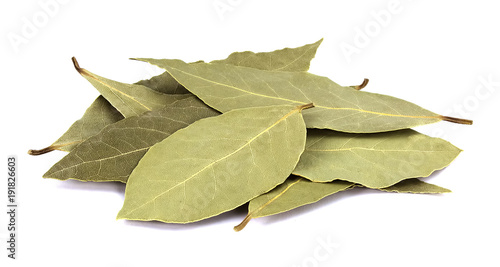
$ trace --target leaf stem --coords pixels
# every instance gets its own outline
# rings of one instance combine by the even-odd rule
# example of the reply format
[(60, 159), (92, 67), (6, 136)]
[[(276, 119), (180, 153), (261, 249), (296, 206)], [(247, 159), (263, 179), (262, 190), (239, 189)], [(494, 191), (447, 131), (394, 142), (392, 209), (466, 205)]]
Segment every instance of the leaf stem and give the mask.
[(78, 62), (75, 57), (72, 57), (72, 61), (75, 68), (78, 72), (78, 74), (79, 72), (82, 76), (84, 72), (84, 69), (80, 67)]
[(350, 86), (357, 90), (361, 90), (366, 87), (369, 81), (369, 79), (365, 78), (364, 78), (363, 82), (359, 85), (354, 86)]
[(309, 104), (302, 105), (297, 107), (297, 108), (299, 111), (300, 112), (303, 110), (311, 108), (315, 107), (314, 106), (314, 104), (313, 103), (309, 103)]
[(471, 120), (458, 118), (445, 116), (440, 116), (440, 117), (442, 120), (454, 123), (469, 125), (472, 125), (473, 123), (473, 121)]
[(234, 231), (238, 232), (244, 229), (245, 227), (253, 217), (252, 214), (253, 213), (251, 213), (247, 215), (241, 223), (233, 227)]
[(45, 148), (37, 150), (31, 149), (28, 152), (29, 155), (35, 155), (33, 156), (45, 154), (55, 150), (59, 148), (59, 146), (56, 146), (52, 145)]

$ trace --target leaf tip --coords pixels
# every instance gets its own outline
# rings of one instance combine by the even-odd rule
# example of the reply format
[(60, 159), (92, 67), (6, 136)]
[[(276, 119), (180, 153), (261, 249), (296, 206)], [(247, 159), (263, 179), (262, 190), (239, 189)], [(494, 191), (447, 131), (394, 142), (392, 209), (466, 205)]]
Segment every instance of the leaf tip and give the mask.
[(440, 117), (442, 120), (454, 123), (468, 125), (472, 125), (473, 123), (473, 121), (471, 120), (458, 118), (445, 116), (440, 116)]

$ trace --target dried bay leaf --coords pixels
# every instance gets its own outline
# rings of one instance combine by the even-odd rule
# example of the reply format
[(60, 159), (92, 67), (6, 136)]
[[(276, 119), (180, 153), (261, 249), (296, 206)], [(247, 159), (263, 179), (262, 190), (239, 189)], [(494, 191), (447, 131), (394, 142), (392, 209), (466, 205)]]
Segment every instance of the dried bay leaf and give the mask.
[(390, 96), (355, 90), (348, 90), (327, 78), (304, 72), (291, 72), (267, 71), (224, 64), (212, 64), (208, 63), (188, 64), (180, 60), (156, 59), (137, 59), (147, 62), (165, 69), (183, 86), (201, 99), (208, 105), (222, 112), (226, 112), (233, 109), (249, 107), (288, 104), (301, 105), (311, 102), (315, 104), (315, 109), (304, 112), (304, 118), (308, 128), (324, 128), (346, 132), (361, 133), (381, 132), (409, 128), (416, 126), (433, 123), (443, 120), (471, 125), (471, 121), (443, 116), (434, 113), (409, 102)]
[(452, 191), (450, 190), (433, 184), (427, 183), (416, 178), (407, 179), (400, 182), (392, 186), (385, 188), (379, 188), (378, 190), (389, 192), (403, 193), (424, 194), (434, 194), (449, 193)]
[(285, 71), (295, 72), (300, 71), (309, 71), (310, 62), (315, 56), (317, 49), (324, 39), (321, 39), (314, 43), (295, 48), (285, 48), (280, 50), (276, 50), (272, 52), (264, 52), (256, 53), (248, 51), (244, 52), (237, 52), (233, 53), (223, 60), (219, 60), (211, 61), (212, 64), (228, 64), (236, 66), (241, 66), (254, 68), (262, 70)]
[(176, 101), (188, 97), (190, 95), (173, 95), (161, 93), (143, 85), (122, 83), (102, 77), (92, 73), (85, 69), (81, 68), (75, 58), (72, 59), (76, 70), (94, 86), (101, 94), (107, 100), (125, 117), (128, 117), (142, 114), (142, 113), (163, 107)]
[[(240, 66), (244, 66), (267, 70), (308, 71), (310, 62), (314, 57), (317, 50), (322, 41), (322, 39), (314, 43), (295, 48), (287, 48), (270, 52), (264, 52), (256, 53), (247, 51), (232, 53), (227, 59), (212, 61), (212, 63), (223, 64), (230, 64)], [(55, 150), (61, 150), (69, 152), (78, 144), (87, 138), (94, 135), (106, 126), (123, 118), (119, 113), (105, 98), (101, 96), (88, 108), (86, 113), (73, 125), (54, 143), (50, 146), (46, 148), (38, 150), (30, 150), (28, 153), (32, 155), (40, 155)], [(145, 86), (159, 92), (167, 94), (192, 94), (176, 81), (167, 71), (149, 79), (136, 82), (135, 85)], [(190, 63), (193, 64), (200, 63), (204, 61)]]
[(316, 202), (329, 195), (354, 187), (354, 183), (342, 181), (336, 181), (328, 183), (320, 183), (312, 182), (304, 178), (292, 175), (282, 184), (270, 191), (251, 200), (248, 207), (249, 213), (241, 223), (233, 228), (236, 231), (240, 231), (246, 226), (251, 219), (261, 217), (268, 216), (280, 213), (305, 205)]
[(150, 148), (129, 177), (126, 188), (124, 205), (117, 217), (118, 219), (141, 220), (153, 220), (176, 223), (188, 223), (214, 216), (237, 207), (283, 183), (294, 168), (304, 148), (306, 135), (305, 124), (300, 111), (313, 105), (306, 105), (298, 107), (286, 106), (261, 107), (235, 110), (218, 116), (200, 120), (183, 129), (176, 132), (159, 143)]
[[(228, 64), (236, 66), (241, 66), (254, 68), (264, 70), (289, 71), (305, 71), (309, 70), (310, 62), (315, 56), (317, 50), (323, 39), (314, 43), (295, 48), (286, 48), (269, 52), (261, 52), (257, 53), (249, 51), (241, 52), (235, 52), (231, 54), (225, 59), (211, 61), (212, 64)], [(137, 84), (146, 86), (160, 92), (171, 94), (190, 94), (190, 92), (177, 82), (168, 72), (164, 72), (147, 80), (142, 80), (136, 83)], [(204, 63), (202, 60), (188, 64)]]
[[(285, 212), (293, 209), (299, 207), (316, 202), (330, 195), (358, 186), (363, 187), (363, 186), (348, 182), (339, 180), (326, 183), (312, 182), (299, 176), (291, 175), (285, 182), (272, 190), (253, 199), (249, 203), (248, 214), (240, 224), (234, 227), (234, 231), (241, 231), (248, 223), (253, 218), (263, 217)], [(434, 194), (451, 192), (450, 190), (431, 184), (422, 181), (418, 179), (407, 179), (387, 188), (377, 189), (382, 191), (404, 193), (430, 193)]]
[(410, 129), (389, 132), (369, 134), (353, 134), (324, 130), (313, 129), (308, 131), (306, 148), (293, 174), (301, 176), (316, 182), (327, 182), (335, 180), (342, 180), (360, 184), (370, 188), (384, 188), (395, 184), (404, 179), (429, 176), (433, 172), (447, 166), (457, 157), (461, 150), (446, 141), (439, 138), (433, 138)]
[(70, 151), (81, 142), (96, 134), (106, 126), (124, 118), (104, 97), (99, 96), (86, 111), (82, 117), (82, 118), (73, 123), (70, 127), (58, 140), (48, 147), (38, 150), (30, 150), (27, 152), (31, 155), (40, 155), (55, 150)]
[(83, 181), (105, 182), (110, 181), (126, 182), (130, 174), (140, 160), (150, 147), (164, 139), (176, 131), (202, 118), (218, 115), (220, 113), (208, 107), (197, 98), (193, 96), (188, 98), (179, 100), (163, 108), (124, 119), (116, 123), (107, 126), (97, 134), (89, 138), (79, 145), (44, 174), (44, 178), (53, 178), (61, 180), (73, 179)]
[(176, 81), (167, 71), (163, 73), (146, 80), (142, 80), (134, 84), (145, 86), (154, 90), (160, 92), (167, 94), (192, 94)]
[[(101, 95), (87, 108), (87, 109), (82, 117), (70, 126), (70, 127), (58, 140), (51, 145), (45, 148), (37, 150), (29, 150), (27, 154), (34, 155), (41, 155), (55, 150), (59, 150), (69, 152), (80, 143), (84, 141), (88, 138), (96, 134), (106, 126), (116, 122), (124, 118), (124, 116)], [(170, 90), (168, 85), (163, 86), (162, 87), (158, 81), (155, 85), (159, 87), (150, 87), (150, 88), (159, 92)], [(145, 85), (140, 83), (140, 82), (147, 83), (148, 79), (137, 83), (136, 84)], [(152, 80), (154, 79), (158, 80), (162, 78), (153, 77)], [(174, 80), (177, 85), (178, 83)], [(186, 92), (190, 94), (187, 90)]]

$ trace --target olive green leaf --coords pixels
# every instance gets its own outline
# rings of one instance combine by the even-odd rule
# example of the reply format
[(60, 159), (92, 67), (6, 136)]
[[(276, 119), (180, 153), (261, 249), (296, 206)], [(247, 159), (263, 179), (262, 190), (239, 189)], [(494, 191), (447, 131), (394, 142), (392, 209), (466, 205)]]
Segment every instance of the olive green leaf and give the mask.
[(67, 131), (55, 142), (51, 145), (43, 149), (37, 150), (30, 150), (27, 152), (31, 155), (40, 155), (55, 150), (70, 151), (77, 145), (91, 136), (95, 135), (106, 126), (123, 119), (123, 116), (106, 100), (101, 96), (99, 96), (86, 111), (82, 117), (82, 118), (73, 123)]
[[(27, 154), (34, 155), (41, 155), (55, 150), (59, 150), (69, 152), (80, 143), (92, 136), (96, 134), (106, 126), (118, 121), (124, 118), (122, 114), (114, 107), (101, 94), (87, 109), (82, 117), (70, 126), (70, 128), (55, 142), (51, 145), (45, 148), (37, 150), (30, 149)], [(139, 81), (135, 84), (140, 85), (151, 85), (151, 87), (147, 86), (156, 91), (166, 93), (168, 92), (174, 94), (175, 92), (168, 81), (163, 82), (161, 77), (156, 76), (148, 80)], [(179, 84), (172, 78), (171, 78), (176, 85)], [(185, 92), (190, 93), (186, 90)]]
[(90, 72), (85, 69), (81, 68), (75, 58), (72, 58), (76, 70), (85, 78), (125, 117), (139, 115), (147, 111), (151, 111), (155, 109), (163, 107), (176, 101), (188, 97), (190, 95), (171, 95), (152, 90), (152, 89), (142, 85), (121, 83), (97, 75)]
[[(272, 190), (253, 199), (249, 203), (248, 214), (240, 224), (234, 227), (234, 231), (240, 231), (246, 226), (251, 219), (255, 218), (268, 216), (288, 211), (295, 208), (319, 201), (325, 197), (357, 186), (363, 187), (363, 186), (348, 182), (339, 180), (331, 182), (325, 183), (312, 182), (301, 177), (291, 175), (285, 182)], [(377, 189), (383, 191), (405, 193), (445, 193), (450, 192), (450, 190), (415, 179), (409, 179), (400, 182), (390, 187)]]
[(176, 132), (159, 143), (150, 148), (129, 177), (125, 193), (125, 202), (117, 218), (135, 220), (154, 220), (177, 223), (186, 223), (201, 220), (235, 208), (283, 183), (294, 168), (304, 148), (306, 135), (305, 124), (300, 111), (313, 105), (306, 105), (298, 107), (286, 106), (261, 107), (235, 110), (215, 117), (202, 119)]
[(158, 66), (167, 70), (176, 80), (208, 105), (222, 112), (226, 112), (233, 109), (249, 107), (288, 104), (300, 105), (313, 102), (317, 108), (304, 112), (304, 118), (308, 128), (324, 128), (346, 132), (367, 133), (397, 130), (437, 122), (443, 120), (461, 123), (471, 124), (471, 121), (441, 116), (409, 102), (390, 96), (354, 90), (348, 90), (325, 77), (318, 76), (305, 72), (293, 72), (267, 71), (224, 64), (201, 63), (197, 64), (187, 64), (180, 60), (156, 59), (138, 59)]
[[(315, 56), (316, 52), (323, 39), (314, 43), (295, 48), (286, 48), (269, 52), (262, 52), (256, 53), (248, 51), (242, 52), (234, 52), (225, 59), (210, 61), (214, 64), (229, 64), (237, 66), (242, 66), (265, 70), (288, 71), (308, 71), (311, 61)], [(168, 72), (164, 72), (147, 80), (142, 80), (136, 83), (137, 84), (146, 86), (154, 90), (168, 94), (186, 94), (190, 92), (177, 82)], [(203, 63), (203, 61), (198, 61), (189, 64)]]
[(335, 180), (343, 180), (359, 184), (371, 188), (383, 188), (391, 186), (404, 179), (429, 176), (433, 172), (447, 166), (457, 157), (461, 150), (441, 138), (433, 138), (410, 129), (382, 133), (368, 134), (353, 134), (324, 130), (313, 129), (308, 131), (306, 148), (293, 174), (298, 175), (317, 182), (327, 182)]
[(174, 132), (189, 125), (199, 119), (217, 115), (217, 111), (209, 108), (197, 98), (193, 96), (175, 102), (163, 108), (127, 118), (105, 127), (97, 134), (82, 142), (44, 174), (44, 178), (53, 178), (61, 180), (74, 179), (82, 181), (91, 181), (100, 182), (115, 181), (126, 182), (130, 174), (140, 160), (150, 147), (164, 139)]
[(337, 181), (326, 183), (321, 183), (313, 182), (297, 176), (291, 175), (285, 182), (272, 190), (251, 200), (248, 207), (249, 213), (241, 223), (233, 228), (236, 231), (240, 231), (245, 227), (252, 218), (262, 217), (280, 213), (305, 205), (316, 202), (329, 195), (354, 187), (354, 183), (342, 181)]
[(145, 86), (154, 90), (160, 92), (167, 94), (192, 94), (176, 81), (167, 71), (163, 73), (146, 80), (139, 81), (134, 84)]
[(394, 185), (386, 188), (379, 188), (378, 190), (389, 192), (405, 193), (422, 194), (434, 194), (449, 193), (452, 191), (450, 190), (433, 184), (427, 183), (416, 178), (411, 178), (413, 179), (408, 179), (401, 181)]
[[(308, 71), (310, 62), (314, 57), (317, 49), (322, 41), (322, 39), (312, 44), (310, 44), (295, 48), (287, 48), (270, 52), (252, 53), (254, 52), (236, 52), (231, 54), (227, 59), (212, 61), (213, 63), (252, 67), (267, 70)], [(81, 119), (76, 122), (53, 144), (46, 148), (38, 150), (30, 150), (28, 153), (32, 155), (40, 155), (55, 150), (71, 151), (77, 144), (100, 131), (105, 126), (115, 122), (123, 118), (120, 114), (106, 99), (101, 96), (89, 107)], [(149, 79), (136, 82), (135, 85), (145, 86), (161, 93), (168, 94), (191, 94), (171, 76), (167, 71)], [(204, 61), (198, 61), (189, 64), (201, 63)]]
[(276, 50), (272, 52), (266, 52), (256, 53), (248, 51), (244, 52), (237, 52), (233, 53), (227, 58), (223, 60), (217, 60), (210, 62), (217, 64), (228, 64), (236, 66), (242, 66), (254, 68), (262, 70), (287, 71), (297, 72), (298, 71), (305, 71), (309, 70), (310, 62), (315, 56), (317, 49), (324, 39), (321, 39), (314, 43), (295, 48), (285, 48), (280, 50)]

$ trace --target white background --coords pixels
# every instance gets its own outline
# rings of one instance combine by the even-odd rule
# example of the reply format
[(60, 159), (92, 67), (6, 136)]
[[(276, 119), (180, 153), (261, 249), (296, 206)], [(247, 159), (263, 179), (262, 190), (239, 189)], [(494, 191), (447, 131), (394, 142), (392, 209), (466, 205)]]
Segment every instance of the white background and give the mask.
[[(6, 164), (8, 155), (17, 155), (19, 170), (18, 261), (6, 259), (6, 239), (0, 240), (0, 266), (154, 266), (269, 266), (499, 266), (500, 237), (498, 153), (499, 145), (500, 51), (498, 1), (381, 1), (227, 1), (61, 1), (47, 9), (42, 6), (50, 0), (34, 1), (2, 1), (0, 5), (1, 88), (1, 164)], [(123, 202), (124, 185), (41, 179), (43, 173), (66, 154), (60, 151), (37, 157), (27, 155), (27, 149), (44, 147), (56, 140), (84, 111), (99, 93), (74, 70), (70, 58), (76, 56), (82, 67), (108, 78), (131, 83), (162, 72), (141, 62), (128, 61), (130, 57), (176, 58), (187, 61), (223, 59), (233, 51), (267, 51), (314, 42), (325, 37), (311, 66), (310, 72), (326, 76), (343, 85), (359, 84), (364, 77), (371, 79), (366, 91), (388, 94), (408, 100), (440, 114), (474, 119), (474, 126), (458, 126), (445, 122), (418, 128), (421, 132), (447, 139), (465, 151), (449, 167), (425, 180), (451, 189), (454, 193), (437, 196), (381, 193), (373, 190), (354, 190), (329, 197), (315, 204), (282, 214), (253, 220), (242, 233), (231, 230), (245, 215), (245, 208), (204, 221), (187, 225), (174, 225), (152, 222), (115, 221), (115, 217)], [(6, 169), (0, 187), (0, 203), (6, 202)], [(0, 236), (6, 236), (6, 213), (0, 212)], [(26, 24), (35, 23), (35, 31), (26, 32)], [(341, 47), (351, 46), (355, 53), (348, 55)], [(488, 81), (495, 83), (489, 90), (483, 84)], [(375, 19), (390, 12), (383, 22)], [(220, 7), (232, 7), (226, 11), (215, 8), (214, 4)], [(362, 41), (360, 31), (369, 36)]]

